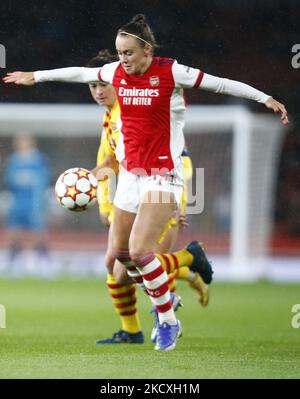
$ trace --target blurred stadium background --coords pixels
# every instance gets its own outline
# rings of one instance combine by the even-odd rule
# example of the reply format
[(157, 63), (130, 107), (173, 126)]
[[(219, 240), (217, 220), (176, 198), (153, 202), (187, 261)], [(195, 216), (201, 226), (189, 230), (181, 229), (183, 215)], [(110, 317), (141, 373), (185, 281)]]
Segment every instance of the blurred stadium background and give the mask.
[[(198, 305), (196, 296), (185, 283), (178, 284), (185, 306), (179, 313), (184, 329), (184, 336), (175, 351), (168, 354), (168, 364), (154, 351), (148, 340), (152, 325), (149, 300), (138, 291), (140, 313), (146, 340), (144, 345), (101, 347), (93, 345), (96, 339), (106, 338), (120, 327), (106, 289), (103, 258), (107, 239), (107, 228), (100, 223), (96, 206), (81, 215), (66, 211), (57, 204), (53, 188), (59, 173), (72, 166), (94, 167), (99, 142), (103, 110), (94, 105), (85, 85), (45, 84), (29, 88), (0, 84), (0, 304), (5, 305), (7, 313), (7, 329), (2, 329), (0, 313), (0, 378), (299, 378), (299, 315), (295, 314), (291, 325), (293, 305), (299, 303), (300, 256), (300, 117), (298, 106), (300, 99), (300, 70), (292, 67), (292, 45), (299, 43), (300, 4), (298, 0), (212, 0), (208, 1), (154, 0), (150, 2), (98, 0), (66, 0), (62, 2), (0, 1), (0, 43), (6, 47), (6, 68), (0, 69), (0, 75), (16, 70), (32, 70), (85, 65), (88, 59), (104, 48), (114, 49), (115, 31), (138, 12), (146, 15), (161, 47), (157, 49), (157, 54), (177, 58), (182, 63), (198, 67), (214, 75), (243, 81), (271, 94), (286, 105), (292, 123), (283, 129), (278, 118), (271, 115), (262, 105), (202, 91), (187, 91), (188, 115), (186, 137), (195, 166), (205, 168), (205, 207), (201, 215), (190, 215), (190, 226), (179, 238), (177, 245), (182, 246), (194, 238), (201, 238), (214, 265), (215, 272), (211, 303), (205, 311)], [(3, 175), (6, 162), (13, 149), (13, 135), (24, 128), (37, 137), (39, 147), (50, 159), (51, 183), (45, 194), (45, 213), (49, 222), (48, 237), (51, 259), (47, 274), (41, 274), (41, 264), (35, 263), (29, 238), (24, 241), (26, 252), (22, 259), (22, 266), (25, 276), (58, 277), (46, 281), (34, 278), (11, 279), (7, 262), (9, 237), (6, 221), (9, 198)], [(241, 256), (234, 273), (229, 273), (233, 247), (237, 259)], [(225, 281), (238, 278), (264, 280), (254, 283)], [(238, 272), (252, 269), (256, 271), (253, 276)], [(240, 131), (236, 148), (236, 128)], [(243, 163), (243, 155), (249, 158), (249, 163)]]
[[(142, 10), (136, 1), (122, 3), (122, 13), (119, 2), (97, 1), (86, 2), (66, 1), (67, 14), (47, 0), (42, 6), (32, 2), (29, 8), (25, 2), (1, 3), (1, 42), (6, 48), (7, 68), (1, 70), (2, 76), (6, 71), (19, 70), (32, 70), (85, 64), (99, 49), (106, 48), (114, 49), (114, 37), (116, 29), (140, 10), (145, 13), (161, 45), (156, 53), (178, 58), (180, 62), (199, 67), (210, 73), (247, 82), (284, 102), (290, 114), (292, 124), (280, 133), (272, 162), (270, 211), (272, 225), (265, 249), (273, 260), (263, 267), (279, 266), (274, 273), (267, 270), (262, 274), (274, 278), (300, 279), (300, 188), (299, 184), (300, 162), (300, 119), (296, 104), (299, 104), (299, 71), (291, 66), (292, 46), (300, 40), (296, 29), (300, 16), (300, 7), (297, 1), (283, 0), (204, 2), (190, 1), (187, 8), (181, 1), (173, 1), (171, 9), (168, 2), (155, 1), (149, 6), (143, 5)], [(48, 155), (51, 162), (51, 183), (44, 206), (49, 220), (49, 246), (55, 252), (56, 266), (65, 270), (79, 268), (78, 273), (101, 273), (102, 253), (105, 249), (107, 229), (98, 222), (96, 207), (79, 216), (59, 208), (53, 195), (53, 186), (58, 175), (68, 167), (80, 165), (89, 169), (94, 166), (100, 135), (102, 110), (95, 112), (88, 129), (83, 127), (82, 134), (75, 126), (73, 135), (71, 123), (66, 132), (57, 124), (46, 121), (47, 126), (52, 125), (52, 131), (43, 128), (42, 121), (39, 125), (21, 120), (23, 116), (28, 119), (28, 105), (52, 103), (92, 104), (88, 89), (82, 85), (45, 84), (28, 89), (20, 88), (1, 84), (1, 103), (17, 103), (16, 115), (10, 113), (2, 106), (0, 125), (1, 149), (0, 166), (2, 171), (7, 158), (12, 150), (12, 136), (20, 129), (28, 130), (38, 137), (39, 147)], [(230, 247), (230, 231), (232, 224), (230, 213), (233, 172), (231, 165), (233, 138), (219, 131), (217, 135), (190, 135), (187, 128), (187, 140), (195, 166), (205, 168), (205, 209), (200, 217), (190, 216), (191, 227), (177, 245), (183, 245), (185, 240), (200, 236), (211, 256), (227, 255)], [(267, 113), (261, 105), (226, 96), (215, 95), (201, 91), (186, 91), (188, 104), (238, 105), (246, 107), (251, 113)], [(264, 188), (258, 178), (264, 171), (264, 165), (260, 165), (264, 149), (270, 145), (267, 138), (263, 143), (258, 133), (251, 154), (252, 184), (249, 189), (259, 203), (259, 191), (263, 192)], [(7, 244), (5, 216), (9, 199), (1, 177), (0, 186), (0, 199), (1, 244), (0, 270), (5, 268), (5, 251)], [(259, 216), (253, 208), (249, 218), (259, 226)], [(70, 123), (76, 114), (69, 106), (68, 113)], [(81, 255), (93, 258), (84, 267)], [(220, 278), (227, 277), (221, 268)], [(260, 152), (260, 158), (255, 159), (256, 151)]]

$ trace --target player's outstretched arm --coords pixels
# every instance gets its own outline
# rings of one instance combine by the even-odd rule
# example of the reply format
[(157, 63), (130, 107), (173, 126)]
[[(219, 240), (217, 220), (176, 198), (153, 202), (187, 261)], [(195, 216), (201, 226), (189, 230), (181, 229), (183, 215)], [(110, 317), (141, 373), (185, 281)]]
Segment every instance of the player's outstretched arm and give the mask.
[(62, 68), (50, 70), (37, 71), (33, 72), (16, 72), (8, 73), (3, 79), (5, 83), (14, 83), (14, 84), (30, 86), (36, 83), (52, 81), (63, 82), (86, 83), (93, 81), (98, 81), (98, 76), (99, 68), (72, 67)]
[(217, 77), (204, 73), (200, 88), (218, 93), (228, 94), (231, 95), (256, 101), (265, 104), (267, 108), (271, 109), (275, 112), (281, 112), (281, 122), (285, 125), (289, 122), (286, 109), (284, 105), (277, 101), (272, 97), (244, 83), (224, 78)]

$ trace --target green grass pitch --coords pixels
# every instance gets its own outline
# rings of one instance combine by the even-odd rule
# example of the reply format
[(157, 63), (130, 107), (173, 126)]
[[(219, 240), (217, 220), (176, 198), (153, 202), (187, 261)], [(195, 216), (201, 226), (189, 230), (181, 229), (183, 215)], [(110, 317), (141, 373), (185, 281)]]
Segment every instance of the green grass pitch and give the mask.
[(62, 279), (55, 281), (21, 280), (10, 280), (0, 279), (0, 303), (6, 307), (6, 329), (0, 329), (0, 378), (95, 378), (100, 379), (123, 378), (196, 378), (300, 378), (300, 330), (291, 327), (292, 306), (300, 301), (300, 285), (273, 284), (264, 282), (252, 284), (213, 283), (210, 307), (203, 309), (198, 303), (195, 293), (184, 283), (178, 284), (178, 291), (182, 296), (185, 305), (177, 312), (183, 326), (183, 335), (174, 351), (160, 353), (153, 350), (153, 345), (148, 340), (152, 325), (152, 317), (149, 313), (150, 307), (149, 299), (139, 292), (138, 299), (141, 318), (147, 342), (142, 345), (120, 345), (96, 346), (94, 340), (108, 337), (119, 328), (118, 318), (113, 309), (103, 281), (96, 278), (83, 280)]

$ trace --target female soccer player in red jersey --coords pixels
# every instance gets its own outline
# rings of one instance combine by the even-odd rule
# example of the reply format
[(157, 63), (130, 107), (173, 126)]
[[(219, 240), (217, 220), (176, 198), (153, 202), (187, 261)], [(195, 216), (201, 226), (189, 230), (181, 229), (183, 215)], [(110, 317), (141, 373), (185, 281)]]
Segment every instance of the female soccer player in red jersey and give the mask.
[[(115, 309), (119, 315), (122, 323), (122, 329), (114, 334), (112, 338), (97, 341), (98, 344), (133, 343), (140, 343), (144, 341), (136, 305), (135, 287), (131, 278), (129, 278), (123, 265), (115, 259), (112, 246), (114, 210), (110, 193), (110, 179), (99, 180), (98, 195), (98, 200), (101, 219), (105, 224), (110, 225), (108, 245), (105, 262), (108, 271), (107, 278), (107, 285)], [(182, 197), (180, 210), (176, 216), (169, 220), (155, 248), (155, 252), (168, 276), (169, 289), (172, 293), (173, 306), (175, 310), (180, 304), (180, 297), (174, 294), (177, 278), (186, 280), (192, 288), (196, 290), (199, 296), (200, 303), (204, 306), (208, 305), (209, 296), (208, 287), (197, 273), (193, 273), (189, 268), (194, 260), (191, 255), (190, 264), (182, 255), (188, 251), (184, 249), (172, 254), (169, 253), (177, 237), (180, 226), (184, 225), (187, 189), (187, 182), (191, 177), (191, 161), (185, 148), (182, 157), (185, 174), (185, 189)], [(89, 82), (90, 92), (97, 103), (106, 107), (106, 112), (103, 119), (103, 131), (97, 159), (97, 167), (92, 171), (95, 173), (110, 168), (118, 174), (119, 168), (115, 155), (115, 150), (119, 140), (119, 132), (120, 110), (114, 86), (101, 81)], [(87, 63), (87, 67), (101, 67), (108, 63), (116, 61), (117, 57), (112, 55), (105, 49)], [(140, 275), (131, 271), (131, 277), (144, 288), (142, 279)], [(150, 338), (154, 342), (157, 328), (154, 328)]]
[[(182, 167), (180, 157), (184, 144), (183, 125), (184, 102), (182, 93), (184, 88), (196, 88), (247, 98), (264, 104), (275, 112), (280, 112), (283, 125), (288, 123), (287, 111), (283, 105), (271, 97), (243, 83), (213, 76), (194, 68), (178, 64), (176, 60), (168, 58), (154, 57), (155, 38), (143, 15), (137, 15), (127, 24), (117, 31), (116, 46), (120, 61), (105, 65), (101, 68), (66, 68), (48, 71), (28, 72), (15, 72), (4, 78), (4, 82), (29, 85), (45, 81), (66, 81), (87, 83), (98, 79), (110, 83), (115, 87), (121, 110), (121, 135), (116, 152), (118, 160), (122, 166), (114, 202), (115, 206), (114, 246), (116, 257), (130, 270), (138, 270), (143, 280), (152, 301), (158, 312), (159, 320), (158, 336), (154, 349), (163, 350), (173, 349), (181, 332), (180, 322), (176, 318), (171, 304), (167, 281), (167, 276), (153, 250), (155, 243), (166, 223), (180, 202), (183, 185)], [(206, 283), (212, 280), (212, 270), (209, 262), (204, 262), (198, 271)]]

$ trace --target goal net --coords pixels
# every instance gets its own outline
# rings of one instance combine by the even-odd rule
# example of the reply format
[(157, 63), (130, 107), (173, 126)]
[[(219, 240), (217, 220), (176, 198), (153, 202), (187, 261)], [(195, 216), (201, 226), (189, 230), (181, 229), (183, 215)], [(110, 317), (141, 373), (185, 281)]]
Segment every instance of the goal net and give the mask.
[[(274, 196), (280, 150), (283, 137), (283, 130), (278, 119), (272, 115), (255, 114), (241, 106), (188, 106), (185, 130), (186, 144), (193, 162), (194, 175), (189, 188), (188, 217), (190, 225), (179, 238), (178, 246), (185, 245), (189, 240), (196, 239), (202, 241), (218, 275), (230, 279), (255, 279), (263, 274), (268, 254), (270, 237), (272, 230)], [(100, 136), (103, 110), (95, 105), (61, 104), (3, 104), (0, 109), (0, 134), (2, 143), (0, 164), (2, 170), (6, 158), (11, 150), (12, 135), (21, 130), (27, 130), (37, 137), (40, 149), (48, 154), (52, 167), (52, 181), (53, 185), (62, 171), (75, 166), (90, 168), (94, 167)], [(106, 241), (107, 230), (100, 224), (96, 207), (81, 215), (63, 210), (55, 202), (53, 191), (49, 190), (48, 196), (49, 214), (49, 226), (55, 237), (64, 237), (59, 240), (60, 245), (67, 245), (67, 233), (80, 232), (80, 240), (75, 243), (77, 248), (83, 247), (89, 243), (91, 249), (99, 249), (99, 235)], [(1, 181), (1, 196), (5, 195), (3, 181)], [(3, 222), (3, 213), (0, 208), (0, 216)]]

